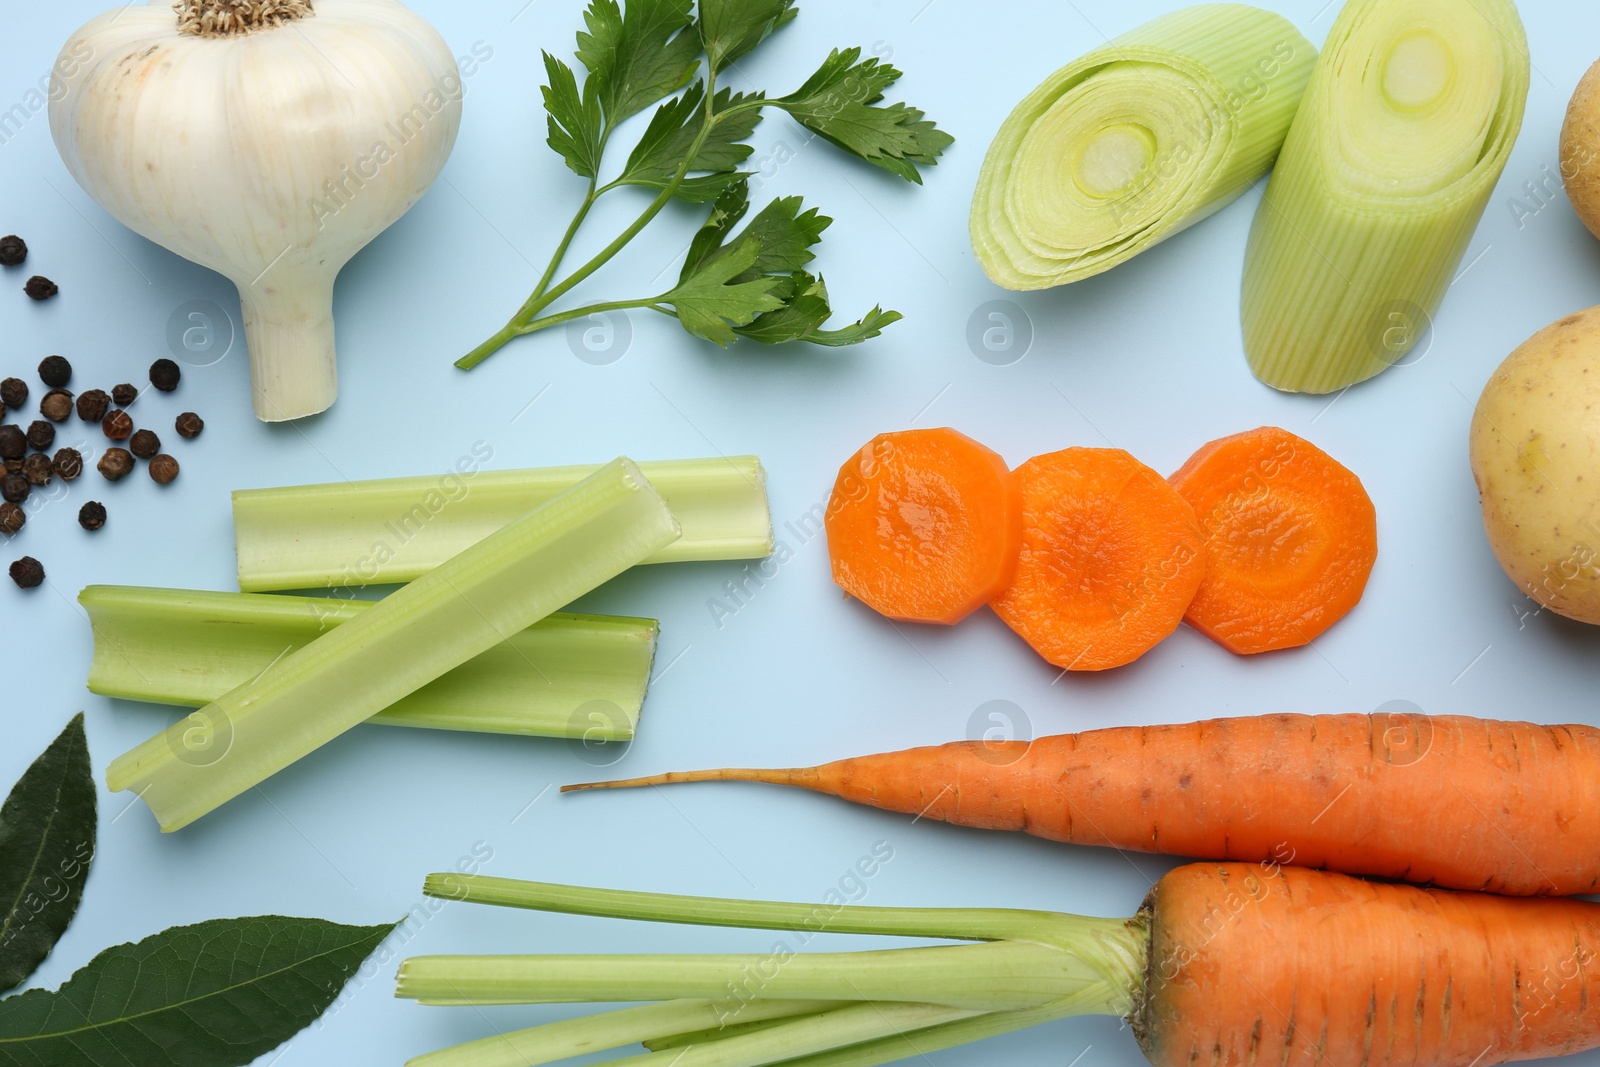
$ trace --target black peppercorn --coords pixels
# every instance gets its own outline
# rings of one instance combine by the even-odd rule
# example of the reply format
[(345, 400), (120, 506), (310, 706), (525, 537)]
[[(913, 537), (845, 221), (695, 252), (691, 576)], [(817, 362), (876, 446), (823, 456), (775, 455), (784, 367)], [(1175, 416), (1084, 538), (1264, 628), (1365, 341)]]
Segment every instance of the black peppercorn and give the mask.
[(59, 292), (58, 286), (50, 280), (42, 276), (33, 276), (25, 283), (24, 290), (27, 296), (36, 301), (43, 301), (56, 296)]
[(134, 457), (125, 449), (113, 447), (108, 449), (102, 455), (97, 465), (98, 471), (109, 481), (119, 481), (132, 471), (135, 465)]
[(15, 504), (3, 501), (0, 505), (0, 532), (8, 536), (14, 535), (22, 529), (26, 522), (26, 513), (22, 508)]
[(0, 481), (0, 498), (9, 503), (20, 504), (27, 500), (31, 492), (31, 488), (25, 476), (21, 474), (7, 474), (4, 479)]
[(118, 409), (112, 411), (105, 416), (101, 423), (103, 432), (109, 439), (119, 441), (126, 440), (132, 435), (134, 428), (133, 420), (125, 411)]
[(150, 368), (150, 380), (152, 385), (159, 390), (165, 392), (174, 391), (178, 386), (181, 376), (181, 372), (177, 363), (171, 359), (163, 358), (154, 362)]
[(20, 265), (26, 260), (28, 250), (25, 242), (19, 237), (15, 235), (8, 235), (0, 239), (0, 266), (13, 267)]
[(83, 457), (78, 450), (68, 447), (64, 447), (56, 452), (51, 464), (51, 468), (55, 475), (66, 481), (76, 480), (81, 474), (83, 469)]
[(29, 393), (28, 386), (24, 380), (13, 377), (9, 377), (0, 382), (0, 404), (13, 409), (20, 409), (26, 404)]
[(90, 501), (81, 507), (77, 521), (84, 530), (97, 531), (103, 527), (107, 519), (107, 513), (103, 504), (96, 501)]
[(46, 418), (53, 422), (60, 423), (65, 421), (70, 416), (74, 409), (73, 393), (63, 389), (53, 389), (40, 400), (40, 413)]
[(23, 459), (19, 458), (5, 458), (0, 460), (0, 469), (3, 469), (5, 473), (20, 473), (23, 465)]
[(35, 588), (42, 584), (45, 578), (45, 572), (39, 561), (31, 557), (25, 557), (11, 564), (9, 571), (10, 577), (20, 588), (27, 589)]
[(53, 446), (56, 434), (55, 427), (49, 422), (42, 420), (34, 420), (30, 425), (26, 434), (28, 445), (37, 451), (46, 451)]
[(42, 382), (52, 388), (62, 388), (69, 384), (72, 376), (72, 366), (67, 359), (59, 355), (50, 355), (41, 362), (38, 368), (38, 373)]
[(146, 429), (140, 429), (133, 433), (129, 441), (129, 450), (137, 457), (141, 459), (151, 459), (161, 452), (161, 444), (159, 438), (153, 431)]
[(32, 453), (24, 460), (21, 474), (26, 479), (30, 486), (37, 487), (48, 485), (52, 477), (52, 465), (50, 457), (42, 453)]
[(134, 403), (140, 393), (137, 387), (127, 382), (113, 387), (112, 396), (114, 403), (121, 407), (127, 407)]
[(204, 427), (204, 420), (194, 412), (184, 412), (178, 416), (175, 422), (175, 430), (183, 439), (194, 439), (201, 435)]
[(149, 469), (152, 479), (161, 485), (168, 485), (177, 478), (179, 473), (179, 465), (175, 458), (166, 454), (161, 454), (154, 457), (149, 464)]
[(27, 439), (23, 430), (19, 426), (7, 424), (0, 427), (0, 458), (9, 460), (20, 459), (26, 454), (27, 446)]
[(111, 400), (110, 396), (103, 390), (91, 389), (79, 395), (76, 401), (76, 408), (79, 418), (83, 421), (92, 423), (101, 421), (109, 409)]

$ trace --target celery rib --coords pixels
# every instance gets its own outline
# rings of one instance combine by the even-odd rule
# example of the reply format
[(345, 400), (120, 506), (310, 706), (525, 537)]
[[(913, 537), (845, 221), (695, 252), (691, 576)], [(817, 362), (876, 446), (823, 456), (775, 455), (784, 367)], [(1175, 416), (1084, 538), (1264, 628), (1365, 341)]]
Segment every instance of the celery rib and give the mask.
[(1271, 167), (1289, 129), (1316, 58), (1316, 50), (1284, 17), (1242, 3), (1196, 5), (1163, 15), (1058, 69), (1019, 103), (1003, 123), (984, 159), (971, 208), (970, 237), (979, 262), (993, 281), (1011, 290), (1034, 290), (1070, 283), (1104, 272), (1216, 212), (1239, 196)]
[[(556, 613), (513, 636), (371, 716), (368, 723), (424, 728), (603, 741), (629, 740), (636, 730), (652, 666), (658, 630), (655, 620)], [(128, 700), (201, 708), (261, 674), (280, 658), (373, 608), (370, 601), (91, 585), (78, 596), (91, 624), (95, 644), (87, 684), (95, 694)]]
[(1364, 380), (1399, 362), (1426, 336), (1499, 180), (1521, 127), (1531, 71), (1524, 29), (1511, 0), (1349, 0), (1334, 24), (1253, 223), (1246, 254), (1241, 309), (1246, 353), (1253, 372), (1265, 384), (1284, 391), (1329, 393)]
[[(411, 582), (460, 552), (595, 472), (593, 465), (479, 472), (469, 476), (417, 477), (238, 491), (232, 495), (240, 588), (247, 592), (356, 587)], [(774, 542), (763, 467), (754, 455), (723, 458), (649, 462), (638, 465), (682, 524), (683, 536), (645, 561), (650, 563), (752, 559), (770, 555)]]
[(622, 457), (299, 650), (286, 655), (256, 679), (237, 688), (112, 762), (106, 776), (112, 791), (136, 790), (167, 832), (189, 824), (371, 716), (663, 549), (682, 533), (672, 513), (635, 464)]

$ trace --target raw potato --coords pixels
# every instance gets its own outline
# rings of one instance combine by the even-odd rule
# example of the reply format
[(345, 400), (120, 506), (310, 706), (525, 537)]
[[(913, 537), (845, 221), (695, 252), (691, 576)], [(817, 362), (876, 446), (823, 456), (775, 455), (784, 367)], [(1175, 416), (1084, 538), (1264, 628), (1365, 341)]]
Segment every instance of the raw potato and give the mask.
[(1600, 60), (1581, 79), (1570, 102), (1561, 134), (1560, 157), (1560, 172), (1570, 200), (1579, 217), (1593, 234), (1600, 238)]
[(1507, 573), (1532, 599), (1560, 614), (1589, 624), (1600, 624), (1600, 310), (1599, 306), (1567, 317), (1534, 335), (1507, 358), (1485, 386), (1471, 425), (1471, 459), (1491, 548)]

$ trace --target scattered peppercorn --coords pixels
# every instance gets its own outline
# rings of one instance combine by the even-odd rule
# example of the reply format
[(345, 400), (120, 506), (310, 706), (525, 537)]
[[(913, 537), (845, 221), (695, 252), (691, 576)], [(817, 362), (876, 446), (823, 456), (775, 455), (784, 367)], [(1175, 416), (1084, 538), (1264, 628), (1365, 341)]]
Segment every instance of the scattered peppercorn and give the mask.
[(10, 576), (17, 586), (24, 589), (30, 589), (35, 588), (42, 584), (45, 578), (45, 572), (40, 562), (32, 557), (25, 557), (11, 564), (9, 571)]
[(0, 481), (0, 498), (7, 502), (14, 504), (21, 504), (27, 500), (31, 492), (31, 488), (26, 478), (21, 474), (7, 474), (4, 479)]
[(181, 377), (181, 372), (177, 363), (171, 359), (163, 358), (154, 362), (150, 368), (150, 380), (152, 385), (159, 390), (165, 392), (172, 392), (177, 388)]
[(20, 473), (23, 465), (23, 459), (19, 458), (6, 458), (0, 461), (0, 467), (7, 473)]
[(66, 481), (76, 480), (83, 472), (83, 457), (78, 450), (68, 447), (64, 447), (56, 452), (51, 464), (51, 468), (54, 474)]
[(124, 410), (118, 409), (112, 411), (105, 416), (101, 423), (104, 434), (112, 440), (120, 441), (128, 439), (134, 431), (133, 419)]
[(82, 506), (79, 513), (78, 520), (81, 527), (90, 531), (97, 531), (103, 527), (107, 519), (106, 509), (102, 503), (95, 501), (90, 501)]
[(97, 465), (98, 471), (109, 481), (119, 481), (132, 471), (135, 465), (134, 457), (125, 449), (115, 447), (105, 450)]
[(38, 275), (32, 277), (25, 283), (24, 290), (27, 296), (36, 301), (43, 301), (56, 296), (59, 292), (59, 287), (53, 282), (47, 278)]
[(28, 250), (25, 242), (19, 237), (15, 235), (8, 235), (0, 239), (0, 266), (13, 267), (21, 265), (26, 259)]
[(76, 401), (76, 409), (79, 417), (82, 421), (94, 423), (102, 420), (109, 409), (111, 400), (110, 396), (103, 390), (97, 389), (91, 389), (79, 395)]
[(44, 396), (40, 403), (40, 413), (52, 422), (59, 423), (64, 422), (72, 413), (74, 409), (74, 402), (73, 395), (70, 391), (59, 389), (53, 389)]
[(139, 429), (131, 436), (128, 446), (130, 451), (137, 457), (141, 459), (151, 459), (161, 452), (161, 445), (158, 435), (148, 429)]
[(49, 422), (42, 420), (34, 420), (27, 429), (26, 438), (29, 446), (40, 452), (47, 451), (53, 446), (56, 434), (55, 427)]
[(28, 386), (24, 380), (13, 377), (9, 377), (0, 382), (0, 404), (13, 409), (20, 409), (26, 404), (29, 393)]
[(161, 485), (168, 485), (177, 478), (179, 473), (179, 464), (175, 458), (167, 454), (159, 454), (150, 460), (149, 469), (152, 479)]
[(59, 355), (50, 355), (41, 362), (38, 368), (38, 373), (44, 384), (52, 388), (62, 388), (70, 383), (73, 371), (70, 362), (65, 358)]
[(32, 487), (40, 487), (48, 485), (53, 476), (51, 458), (43, 453), (32, 453), (24, 460), (21, 474)]
[(14, 535), (22, 529), (26, 522), (26, 513), (22, 508), (15, 504), (8, 502), (0, 503), (0, 533), (10, 536)]
[(184, 412), (178, 416), (175, 422), (175, 428), (180, 437), (191, 440), (200, 436), (204, 428), (204, 420), (194, 412)]
[(0, 458), (11, 460), (19, 460), (26, 454), (27, 446), (27, 439), (25, 433), (19, 426), (8, 424), (0, 427)]
[(126, 382), (113, 387), (112, 396), (114, 403), (121, 407), (128, 407), (138, 399), (139, 391), (137, 387)]

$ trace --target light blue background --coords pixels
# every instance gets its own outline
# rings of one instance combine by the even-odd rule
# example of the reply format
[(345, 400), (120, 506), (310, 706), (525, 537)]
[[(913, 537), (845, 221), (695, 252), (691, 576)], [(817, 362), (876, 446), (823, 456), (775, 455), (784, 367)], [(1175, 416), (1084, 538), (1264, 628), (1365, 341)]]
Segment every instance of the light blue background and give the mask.
[[(1599, 724), (1600, 634), (1536, 611), (1496, 567), (1482, 532), (1465, 449), (1471, 406), (1496, 363), (1540, 326), (1600, 301), (1600, 253), (1551, 178), (1563, 106), (1600, 42), (1589, 3), (1530, 0), (1524, 6), (1535, 67), (1524, 132), (1423, 357), (1337, 399), (1285, 397), (1256, 384), (1241, 357), (1236, 305), (1245, 236), (1259, 193), (1115, 272), (1060, 291), (1014, 297), (1036, 332), (1031, 352), (1010, 367), (981, 363), (965, 338), (975, 308), (1001, 296), (972, 261), (966, 208), (985, 145), (1012, 104), (1056, 66), (1177, 4), (1176, 0), (806, 1), (800, 19), (742, 67), (756, 88), (796, 86), (833, 45), (863, 44), (908, 72), (891, 96), (918, 104), (959, 140), (920, 190), (847, 159), (779, 116), (758, 130), (756, 162), (769, 168), (757, 198), (797, 192), (835, 218), (818, 260), (843, 313), (881, 302), (908, 315), (879, 342), (847, 351), (708, 349), (659, 318), (636, 316), (626, 356), (605, 367), (581, 362), (558, 332), (515, 344), (470, 376), (449, 365), (517, 308), (574, 205), (579, 183), (544, 145), (537, 51), (570, 54), (580, 0), (416, 1), (459, 54), (494, 52), (467, 84), (466, 115), (457, 150), (436, 189), (347, 268), (337, 291), (343, 398), (326, 417), (273, 428), (251, 418), (242, 352), (188, 374), (178, 395), (141, 400), (134, 415), (169, 435), (172, 415), (192, 407), (209, 420), (202, 440), (170, 445), (185, 465), (180, 482), (160, 493), (142, 475), (111, 487), (92, 474), (38, 514), (7, 552), (45, 561), (49, 586), (29, 595), (0, 582), (6, 682), (0, 694), (0, 784), (9, 784), (77, 709), (86, 709), (95, 770), (169, 721), (166, 711), (93, 698), (82, 690), (91, 638), (73, 596), (88, 582), (234, 588), (229, 489), (441, 471), (485, 441), (497, 467), (758, 452), (770, 469), (773, 515), (794, 556), (720, 627), (709, 606), (740, 565), (686, 565), (631, 574), (583, 601), (584, 608), (660, 617), (662, 649), (640, 739), (610, 771), (633, 773), (724, 764), (788, 765), (964, 737), (986, 701), (1015, 703), (1033, 734), (1266, 711), (1363, 712), (1403, 699), (1429, 710)], [(551, 787), (598, 773), (566, 744), (361, 728), (187, 831), (167, 838), (127, 795), (102, 795), (101, 849), (80, 916), (35, 982), (55, 986), (102, 947), (209, 917), (276, 912), (369, 923), (396, 919), (419, 903), (422, 875), (490, 851), (486, 873), (619, 887), (817, 901), (879, 840), (895, 851), (866, 894), (873, 904), (1022, 906), (1129, 915), (1169, 861), (921, 823), (801, 793), (728, 786), (561, 798)], [(1212, 438), (1270, 422), (1309, 437), (1358, 472), (1378, 504), (1382, 552), (1364, 603), (1311, 649), (1242, 661), (1185, 628), (1130, 669), (1062, 680), (987, 611), (952, 630), (897, 628), (844, 600), (829, 581), (825, 547), (786, 528), (824, 500), (839, 462), (883, 429), (952, 424), (1015, 461), (1073, 444), (1123, 446), (1165, 472)], [(123, 230), (77, 188), (57, 158), (42, 113), (0, 148), (0, 232), (21, 232), (34, 249), (28, 267), (57, 279), (64, 293), (41, 307), (24, 300), (14, 271), (0, 285), (0, 373), (23, 373), (52, 351), (74, 360), (77, 389), (142, 378), (177, 307), (208, 299), (238, 315), (232, 286)], [(770, 937), (455, 907), (426, 921), (321, 1024), (261, 1062), (300, 1065), (396, 1063), (423, 1050), (573, 1013), (574, 1008), (427, 1009), (390, 997), (397, 955), (446, 952), (766, 949)], [(1136, 1064), (1143, 1060), (1117, 1021), (1087, 1018), (932, 1057), (942, 1064)], [(6, 6), (0, 108), (21, 100), (98, 0)], [(696, 213), (676, 209), (582, 291), (599, 299), (645, 292), (685, 248)], [(1334, 18), (1328, 0), (1268, 0), (1318, 43)], [(622, 194), (588, 228), (577, 252), (598, 248), (638, 206)], [(72, 519), (88, 494), (108, 503), (111, 524), (91, 538)], [(1547, 182), (1542, 208), (1522, 187)]]

